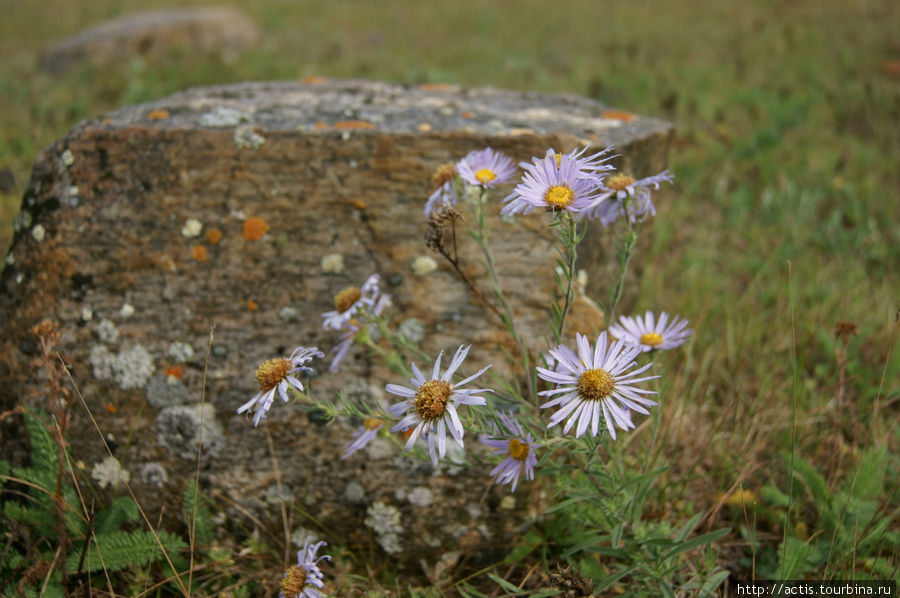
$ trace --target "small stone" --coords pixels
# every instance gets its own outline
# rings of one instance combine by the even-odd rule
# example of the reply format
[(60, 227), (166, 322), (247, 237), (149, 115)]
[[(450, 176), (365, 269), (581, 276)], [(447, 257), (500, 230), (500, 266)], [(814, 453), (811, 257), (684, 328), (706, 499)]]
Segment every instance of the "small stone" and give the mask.
[(398, 333), (404, 336), (410, 341), (415, 344), (419, 343), (425, 338), (426, 332), (426, 326), (424, 322), (416, 318), (407, 318), (400, 323), (397, 329)]
[(61, 160), (64, 166), (67, 167), (71, 166), (74, 162), (74, 156), (70, 149), (67, 149), (62, 152), (61, 156)]
[(516, 502), (514, 496), (506, 496), (500, 501), (499, 508), (505, 510), (513, 510), (516, 506)]
[(119, 314), (123, 319), (127, 319), (131, 317), (135, 313), (135, 309), (132, 305), (128, 303), (124, 303), (120, 309)]
[(68, 187), (68, 194), (71, 196), (77, 197), (80, 193), (79, 187), (74, 185)]
[(429, 256), (419, 256), (412, 262), (412, 271), (418, 276), (422, 276), (431, 272), (437, 269), (437, 264), (435, 260)]
[(21, 284), (24, 279), (24, 273), (20, 272), (16, 276), (15, 280), (16, 284)]
[(201, 116), (199, 121), (201, 126), (217, 128), (225, 128), (236, 127), (242, 123), (246, 123), (252, 120), (251, 116), (247, 113), (240, 110), (220, 106), (214, 110)]
[(81, 319), (85, 322), (90, 322), (93, 318), (93, 313), (92, 309), (88, 306), (81, 309)]
[(296, 322), (299, 318), (299, 310), (291, 306), (283, 306), (279, 312), (279, 316), (283, 321), (288, 322)]
[(246, 124), (237, 127), (234, 132), (233, 139), (236, 146), (241, 149), (250, 149), (255, 150), (260, 148), (265, 142), (265, 138), (255, 131), (254, 125), (250, 124)]
[(333, 273), (337, 274), (344, 271), (344, 260), (342, 254), (330, 254), (323, 257), (320, 262), (322, 271), (326, 273)]
[(227, 346), (220, 344), (214, 344), (212, 347), (211, 352), (213, 356), (220, 358), (224, 357), (228, 355), (228, 350)]
[(387, 281), (390, 286), (394, 287), (398, 286), (403, 283), (404, 278), (402, 274), (392, 274), (387, 277)]
[(344, 489), (344, 497), (346, 501), (352, 504), (361, 504), (365, 503), (365, 492), (363, 487), (358, 482), (349, 482)]
[(168, 355), (174, 359), (178, 363), (185, 363), (194, 357), (194, 350), (190, 344), (180, 341), (173, 341), (169, 346), (168, 351)]
[(15, 264), (15, 258), (14, 254), (11, 250), (7, 255), (5, 259), (5, 263), (9, 266), (11, 266)]
[(46, 230), (41, 224), (37, 224), (32, 228), (31, 232), (32, 236), (36, 241), (40, 242), (44, 240), (46, 234)]
[(189, 238), (193, 238), (199, 236), (202, 230), (203, 225), (199, 220), (192, 218), (186, 219), (186, 221), (181, 231), (182, 236)]
[(104, 318), (96, 326), (94, 330), (101, 341), (108, 344), (115, 344), (119, 339), (119, 332), (115, 325), (111, 320)]

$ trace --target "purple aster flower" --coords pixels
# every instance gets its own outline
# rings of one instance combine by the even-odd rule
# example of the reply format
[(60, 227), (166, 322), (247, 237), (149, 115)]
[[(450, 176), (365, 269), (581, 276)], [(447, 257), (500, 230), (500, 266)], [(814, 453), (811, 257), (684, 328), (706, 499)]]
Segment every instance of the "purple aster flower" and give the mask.
[(580, 150), (574, 150), (566, 154), (557, 152), (552, 148), (548, 150), (545, 157), (553, 157), (559, 168), (562, 156), (567, 155), (574, 159), (581, 174), (585, 178), (595, 179), (602, 176), (602, 173), (615, 169), (612, 165), (603, 163), (615, 157), (612, 153), (614, 151), (612, 145), (592, 155), (584, 157), (582, 156), (588, 151), (588, 145)]
[(534, 468), (538, 462), (534, 450), (540, 446), (534, 440), (531, 434), (524, 431), (521, 425), (513, 415), (497, 412), (498, 417), (501, 423), (502, 430), (494, 423), (494, 434), (479, 436), (479, 441), (493, 450), (494, 454), (506, 456), (490, 473), (496, 484), (504, 484), (511, 483), (511, 492), (515, 492), (520, 476), (524, 470), (526, 480), (534, 480)]
[(651, 200), (650, 186), (657, 190), (662, 182), (671, 182), (674, 177), (665, 170), (659, 174), (643, 179), (637, 180), (630, 176), (620, 173), (607, 177), (600, 182), (600, 188), (603, 194), (601, 199), (589, 210), (588, 217), (592, 219), (599, 219), (604, 226), (609, 226), (617, 219), (624, 216), (624, 200), (630, 197), (628, 208), (631, 222), (639, 222), (644, 220), (648, 214), (655, 215), (655, 208)]
[(373, 309), (379, 300), (380, 293), (379, 286), (380, 278), (378, 274), (372, 274), (366, 281), (361, 288), (352, 286), (342, 290), (334, 297), (335, 310), (321, 314), (324, 319), (323, 325), (325, 329), (338, 330), (342, 329), (346, 323), (368, 309)]
[(324, 541), (313, 543), (308, 539), (297, 554), (298, 564), (291, 566), (285, 573), (281, 585), (281, 591), (278, 598), (321, 598), (321, 594), (318, 590), (323, 587), (323, 575), (317, 564), (323, 559), (332, 560), (329, 555), (315, 556), (321, 547), (327, 545)]
[(597, 183), (593, 177), (586, 176), (579, 166), (579, 159), (569, 154), (549, 154), (542, 158), (534, 158), (531, 164), (525, 163), (521, 164), (525, 172), (520, 183), (516, 186), (513, 192), (503, 200), (507, 205), (501, 210), (502, 214), (528, 213), (535, 208), (543, 208), (549, 210), (567, 210), (574, 213), (579, 213), (591, 207), (597, 199)]
[(266, 413), (270, 409), (277, 391), (284, 402), (288, 401), (287, 391), (289, 386), (302, 393), (304, 389), (302, 383), (293, 375), (313, 369), (304, 365), (314, 358), (321, 358), (325, 355), (315, 347), (306, 348), (301, 346), (296, 348), (289, 358), (282, 358), (267, 360), (258, 367), (255, 374), (259, 387), (259, 391), (253, 398), (238, 409), (236, 413), (241, 414), (253, 408), (254, 412), (253, 419), (254, 426), (257, 426), (260, 420), (266, 417)]
[(503, 154), (488, 147), (480, 151), (472, 151), (455, 165), (456, 170), (463, 180), (469, 184), (489, 188), (508, 181), (516, 173), (516, 168), (512, 160)]
[(379, 430), (384, 426), (385, 422), (383, 419), (373, 418), (365, 418), (362, 425), (354, 433), (351, 441), (345, 444), (344, 451), (341, 460), (346, 459), (356, 452), (363, 448), (373, 439), (377, 436)]
[(539, 377), (557, 385), (556, 389), (539, 392), (540, 396), (559, 396), (544, 404), (540, 408), (561, 407), (551, 418), (548, 429), (568, 418), (563, 432), (567, 433), (577, 422), (576, 437), (581, 437), (590, 426), (592, 436), (599, 434), (599, 419), (602, 412), (611, 438), (616, 439), (615, 425), (624, 430), (633, 429), (630, 412), (649, 413), (643, 406), (653, 406), (656, 402), (642, 396), (656, 392), (639, 388), (633, 385), (659, 376), (636, 377), (651, 367), (651, 363), (632, 371), (627, 371), (636, 365), (634, 360), (641, 351), (639, 347), (629, 346), (618, 340), (609, 345), (607, 335), (604, 331), (599, 336), (593, 350), (587, 336), (576, 334), (577, 353), (563, 345), (551, 350), (550, 354), (560, 362), (556, 371), (536, 367)]
[(669, 315), (665, 312), (661, 313), (657, 321), (652, 311), (647, 311), (645, 316), (630, 317), (620, 316), (620, 322), (609, 327), (608, 333), (625, 344), (639, 346), (644, 352), (656, 349), (672, 349), (686, 342), (691, 335), (693, 331), (687, 328), (688, 321), (677, 316), (670, 322), (668, 321)]
[(424, 212), (426, 218), (429, 218), (434, 211), (441, 205), (456, 205), (458, 201), (458, 197), (453, 179), (450, 180), (446, 181), (436, 190), (430, 195), (428, 200), (425, 205)]
[(431, 462), (436, 466), (438, 462), (438, 453), (443, 458), (446, 454), (447, 428), (454, 439), (462, 448), (464, 431), (457, 411), (458, 405), (486, 405), (486, 399), (478, 394), (492, 391), (488, 389), (465, 389), (459, 388), (486, 372), (489, 366), (455, 384), (451, 383), (452, 376), (458, 369), (467, 355), (471, 346), (461, 346), (457, 350), (446, 372), (440, 377), (441, 352), (435, 361), (431, 379), (427, 380), (415, 364), (411, 364), (413, 375), (410, 379), (412, 388), (394, 384), (386, 384), (386, 391), (406, 399), (390, 407), (390, 414), (396, 417), (406, 414), (390, 431), (395, 432), (413, 428), (405, 445), (406, 450), (411, 449), (420, 435), (426, 436)]
[(383, 312), (385, 308), (390, 302), (391, 296), (387, 294), (381, 294), (373, 306), (369, 303), (363, 303), (358, 313), (357, 317), (351, 319), (343, 323), (342, 333), (339, 337), (339, 342), (332, 350), (335, 354), (329, 367), (329, 373), (335, 373), (348, 353), (358, 332), (361, 330)]

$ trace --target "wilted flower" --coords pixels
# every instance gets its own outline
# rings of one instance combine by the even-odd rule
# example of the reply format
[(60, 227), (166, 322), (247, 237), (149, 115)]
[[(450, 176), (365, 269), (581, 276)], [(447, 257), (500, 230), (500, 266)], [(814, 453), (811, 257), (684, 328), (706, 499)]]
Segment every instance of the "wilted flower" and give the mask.
[(452, 436), (461, 447), (463, 446), (463, 428), (457, 412), (458, 405), (486, 405), (486, 399), (477, 393), (492, 392), (488, 389), (464, 389), (460, 387), (475, 379), (487, 370), (488, 366), (458, 383), (452, 384), (451, 379), (467, 355), (471, 346), (459, 346), (446, 372), (440, 377), (440, 367), (443, 351), (436, 359), (431, 377), (428, 381), (415, 364), (411, 364), (413, 375), (410, 379), (413, 388), (392, 384), (386, 385), (386, 391), (405, 398), (405, 400), (390, 407), (390, 414), (397, 418), (406, 413), (405, 417), (392, 428), (391, 432), (402, 431), (413, 428), (404, 447), (408, 450), (412, 448), (419, 436), (424, 434), (427, 438), (429, 453), (433, 464), (437, 466), (438, 454), (443, 458), (446, 454), (446, 432), (448, 427)]
[(500, 484), (511, 483), (511, 492), (515, 492), (520, 476), (524, 471), (526, 479), (534, 480), (534, 468), (538, 462), (534, 450), (540, 446), (534, 440), (531, 434), (524, 431), (521, 425), (513, 415), (498, 412), (498, 417), (501, 423), (500, 427), (494, 424), (494, 434), (479, 435), (479, 441), (493, 450), (494, 454), (506, 456), (501, 463), (491, 470), (490, 475), (495, 478), (495, 483)]
[(380, 278), (378, 274), (372, 274), (366, 281), (361, 288), (352, 286), (342, 290), (334, 297), (335, 310), (322, 314), (324, 320), (323, 327), (326, 329), (339, 330), (343, 328), (347, 322), (368, 310), (374, 309), (379, 299), (380, 294), (379, 285)]
[(289, 358), (281, 358), (268, 360), (258, 366), (255, 374), (259, 385), (259, 391), (253, 398), (238, 409), (237, 413), (241, 414), (253, 408), (254, 410), (253, 422), (255, 427), (265, 417), (273, 402), (276, 390), (285, 403), (289, 400), (287, 392), (289, 385), (302, 393), (304, 389), (302, 383), (293, 375), (305, 371), (309, 371), (313, 369), (304, 365), (316, 357), (321, 358), (325, 355), (315, 347), (306, 348), (301, 346), (296, 348)]
[(365, 447), (369, 442), (377, 436), (379, 430), (384, 426), (385, 422), (383, 419), (373, 418), (365, 418), (362, 424), (353, 435), (353, 439), (345, 445), (343, 454), (340, 459), (343, 460)]
[(678, 346), (687, 341), (693, 331), (687, 328), (688, 321), (676, 315), (672, 322), (668, 323), (669, 315), (665, 312), (661, 313), (657, 321), (652, 311), (647, 311), (645, 315), (633, 317), (621, 316), (620, 322), (609, 327), (609, 334), (629, 345), (639, 346), (643, 352), (655, 349), (670, 349)]
[(659, 174), (646, 178), (637, 180), (626, 174), (620, 173), (607, 177), (600, 182), (600, 188), (603, 194), (603, 200), (590, 209), (588, 216), (592, 219), (599, 219), (604, 226), (608, 226), (621, 216), (625, 214), (625, 199), (629, 197), (628, 208), (631, 222), (638, 222), (643, 221), (647, 214), (655, 215), (655, 208), (651, 200), (650, 186), (658, 190), (660, 183), (673, 180), (673, 176), (665, 170)]
[(659, 376), (636, 377), (650, 367), (652, 362), (631, 372), (626, 371), (635, 366), (634, 358), (641, 353), (640, 347), (628, 346), (618, 340), (609, 345), (606, 332), (600, 334), (593, 350), (587, 337), (579, 333), (576, 336), (578, 354), (562, 344), (549, 352), (559, 362), (556, 372), (537, 366), (538, 377), (558, 385), (556, 389), (539, 392), (541, 396), (562, 395), (540, 406), (543, 408), (562, 406), (550, 419), (548, 429), (569, 418), (563, 430), (566, 434), (577, 422), (576, 437), (581, 437), (590, 426), (592, 436), (599, 434), (599, 419), (602, 412), (611, 437), (616, 438), (615, 425), (624, 430), (633, 429), (630, 412), (649, 413), (643, 406), (653, 406), (656, 402), (642, 396), (656, 392), (638, 388), (633, 385)]
[(453, 179), (443, 182), (430, 196), (425, 205), (424, 212), (426, 218), (430, 217), (435, 210), (444, 205), (452, 206), (457, 204), (458, 198), (455, 186)]
[(471, 152), (456, 164), (456, 170), (463, 180), (469, 184), (489, 188), (507, 181), (515, 174), (516, 168), (512, 160), (503, 154), (489, 147), (483, 150)]
[(348, 353), (358, 333), (366, 326), (382, 313), (385, 308), (390, 302), (391, 296), (387, 294), (379, 294), (376, 288), (374, 304), (370, 302), (361, 302), (355, 317), (343, 322), (338, 344), (332, 350), (335, 354), (329, 367), (329, 372), (333, 373), (337, 371), (340, 365)]
[(327, 543), (323, 541), (312, 544), (311, 538), (307, 540), (297, 554), (298, 564), (288, 568), (283, 577), (279, 598), (321, 598), (321, 593), (317, 590), (323, 587), (323, 575), (317, 564), (323, 559), (331, 560), (329, 555), (316, 556), (319, 549)]
[(549, 210), (565, 210), (575, 213), (579, 213), (591, 207), (597, 198), (597, 184), (595, 179), (581, 170), (579, 159), (570, 154), (549, 154), (542, 158), (533, 158), (531, 164), (525, 163), (521, 164), (525, 172), (520, 183), (516, 186), (513, 192), (503, 200), (506, 204), (501, 211), (502, 214), (528, 213), (535, 208), (543, 208)]

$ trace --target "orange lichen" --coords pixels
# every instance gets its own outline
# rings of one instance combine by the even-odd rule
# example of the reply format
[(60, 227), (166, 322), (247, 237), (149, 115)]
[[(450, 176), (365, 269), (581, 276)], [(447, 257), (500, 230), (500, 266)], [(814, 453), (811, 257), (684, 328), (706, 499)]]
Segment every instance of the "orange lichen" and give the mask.
[(602, 114), (603, 118), (616, 120), (627, 121), (631, 121), (635, 120), (635, 116), (632, 114), (627, 112), (615, 110), (605, 110)]
[(474, 114), (470, 111), (463, 111), (460, 116), (465, 119), (470, 119), (474, 118)]
[(161, 109), (156, 109), (147, 114), (147, 118), (150, 120), (164, 120), (169, 118), (170, 114), (167, 110)]
[(424, 83), (419, 86), (419, 89), (425, 91), (442, 91), (449, 90), (452, 86), (447, 83)]
[(211, 245), (216, 245), (221, 239), (223, 234), (221, 230), (214, 228), (207, 231), (206, 236), (207, 241)]
[(314, 129), (326, 129), (330, 128), (330, 126), (327, 122), (318, 121), (313, 124)]
[(308, 84), (314, 84), (327, 82), (328, 80), (327, 78), (320, 76), (313, 75), (309, 75), (302, 78), (301, 82)]
[(106, 409), (108, 413), (113, 414), (117, 413), (117, 409), (118, 410), (116, 406), (111, 404), (112, 403), (108, 403), (105, 405), (105, 409)]
[(201, 245), (194, 245), (192, 248), (192, 255), (193, 259), (199, 262), (205, 262), (207, 259), (207, 250), (205, 246)]
[(334, 123), (333, 128), (337, 130), (360, 129), (371, 130), (377, 127), (371, 122), (359, 120), (349, 120), (347, 121), (339, 121)]
[(246, 302), (246, 308), (250, 311), (255, 311), (259, 308), (257, 302), (252, 299), (248, 299)]
[(432, 127), (429, 123), (422, 123), (417, 126), (417, 130), (420, 132), (427, 132), (431, 131)]
[(259, 217), (250, 217), (243, 222), (243, 234), (245, 239), (249, 241), (257, 241), (263, 238), (268, 231), (269, 227), (265, 220)]
[(167, 367), (164, 371), (164, 375), (168, 378), (174, 378), (180, 380), (183, 376), (183, 370), (181, 365), (176, 365)]
[(364, 210), (368, 207), (365, 201), (361, 199), (357, 199), (352, 202), (354, 207), (359, 210)]

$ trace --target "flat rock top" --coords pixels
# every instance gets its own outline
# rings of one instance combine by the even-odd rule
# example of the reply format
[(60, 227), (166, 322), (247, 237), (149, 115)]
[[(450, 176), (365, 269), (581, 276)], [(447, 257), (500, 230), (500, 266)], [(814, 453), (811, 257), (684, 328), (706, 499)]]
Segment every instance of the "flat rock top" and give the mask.
[(598, 102), (575, 95), (522, 92), (489, 88), (468, 89), (453, 85), (435, 84), (408, 86), (360, 80), (335, 80), (310, 78), (301, 82), (260, 82), (191, 89), (151, 104), (123, 109), (108, 115), (103, 124), (110, 127), (132, 126), (150, 120), (158, 126), (175, 128), (230, 127), (250, 122), (267, 130), (303, 130), (325, 132), (331, 130), (372, 130), (401, 134), (444, 133), (456, 131), (484, 135), (571, 135), (580, 143), (620, 145), (655, 133), (668, 132), (672, 126), (664, 121), (609, 109)]

